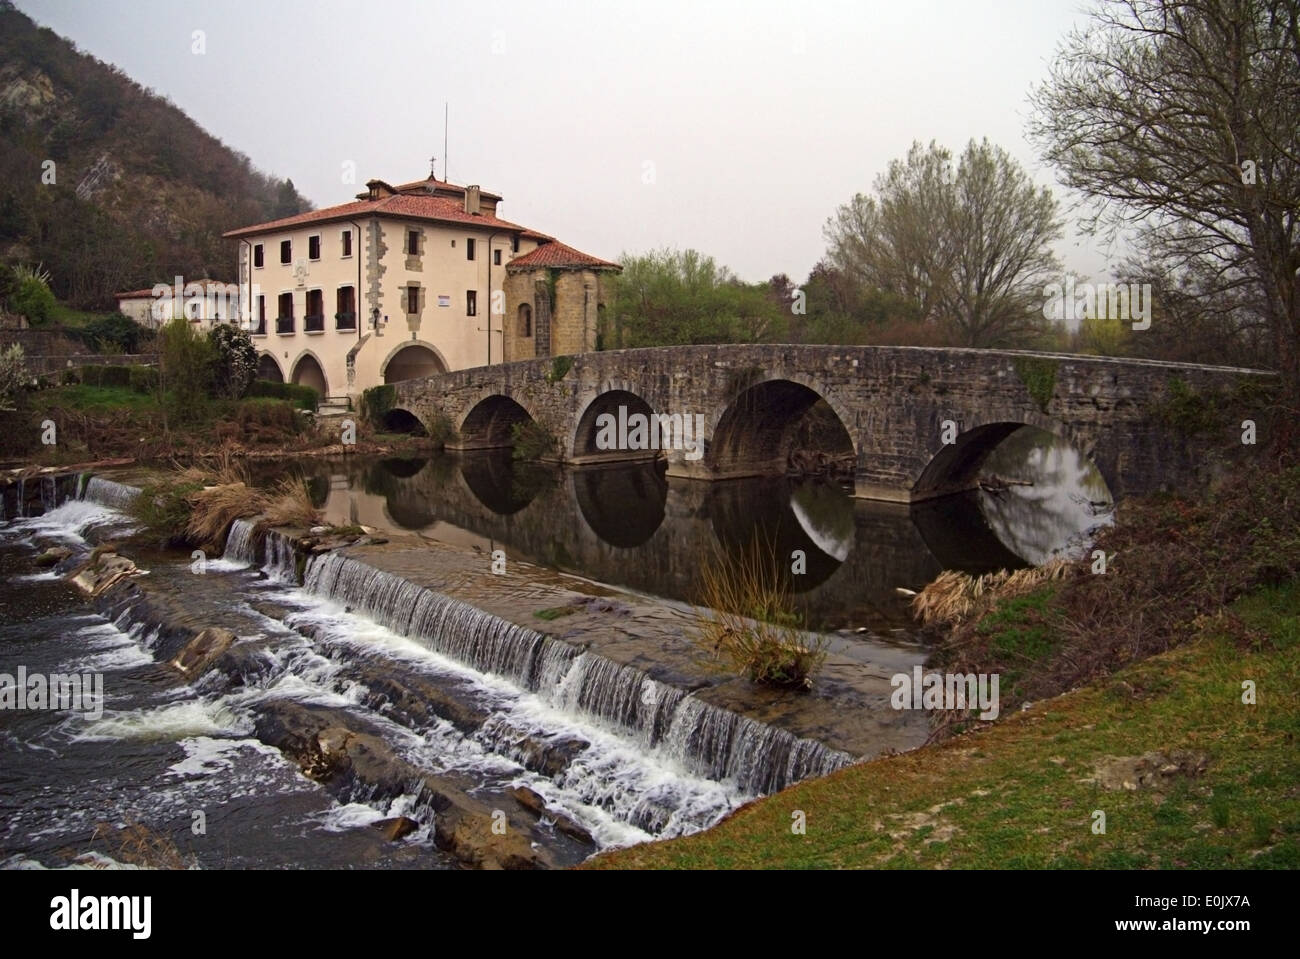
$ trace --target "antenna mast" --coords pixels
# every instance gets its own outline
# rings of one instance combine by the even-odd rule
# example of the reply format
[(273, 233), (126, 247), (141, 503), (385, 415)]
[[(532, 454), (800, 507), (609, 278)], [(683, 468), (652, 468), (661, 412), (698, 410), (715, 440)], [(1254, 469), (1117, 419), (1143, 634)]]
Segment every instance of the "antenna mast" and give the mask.
[(444, 107), (444, 182), (449, 182), (448, 175), (447, 130), (448, 128), (448, 105), (445, 100)]

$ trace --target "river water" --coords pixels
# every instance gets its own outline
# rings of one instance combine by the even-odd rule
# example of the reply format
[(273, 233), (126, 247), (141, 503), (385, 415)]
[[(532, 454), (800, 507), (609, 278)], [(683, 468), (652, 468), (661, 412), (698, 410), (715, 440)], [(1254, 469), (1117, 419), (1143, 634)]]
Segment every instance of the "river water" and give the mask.
[[(459, 784), (489, 806), (501, 805), (512, 787), (526, 786), (593, 837), (594, 847), (571, 842), (542, 820), (540, 837), (559, 864), (578, 861), (595, 849), (704, 829), (755, 794), (754, 783), (785, 780), (733, 772), (748, 763), (701, 761), (699, 739), (719, 736), (690, 696), (652, 722), (617, 722), (592, 703), (625, 692), (627, 677), (609, 677), (607, 690), (574, 685), (605, 680), (582, 660), (552, 664), (553, 677), (530, 682), (508, 670), (479, 668), (445, 653), (448, 644), (347, 598), (338, 568), (320, 564), (299, 587), (270, 550), (258, 553), (235, 534), (225, 557), (194, 576), (187, 556), (131, 549), (158, 595), (172, 597), (197, 627), (220, 624), (236, 632), (246, 667), (186, 684), (164, 662), (174, 653), (165, 631), (139, 607), (97, 613), (61, 576), (97, 541), (129, 536), (132, 524), (111, 484), (91, 484), (88, 495), (0, 525), (0, 673), (99, 673), (105, 682), (102, 715), (39, 709), (0, 709), (0, 864), (16, 869), (129, 861), (132, 853), (112, 838), (94, 838), (97, 825), (144, 824), (196, 866), (450, 868), (456, 864), (434, 846), (431, 813), (417, 794), (339, 795), (312, 781), (258, 735), (259, 723), (285, 699), (362, 724), (410, 762)], [(905, 605), (896, 587), (918, 588), (945, 567), (981, 571), (1083, 550), (1107, 516), (1105, 486), (1072, 449), (1019, 433), (989, 459), (988, 473), (1033, 484), (949, 498), (916, 510), (857, 502), (831, 483), (781, 478), (708, 484), (668, 479), (650, 466), (565, 473), (521, 466), (501, 456), (318, 460), (297, 463), (332, 522), (373, 525), (509, 555), (642, 593), (689, 601), (696, 569), (717, 549), (738, 550), (758, 534), (782, 557), (802, 552), (807, 569), (789, 578), (812, 625), (844, 635), (911, 640)], [(392, 684), (469, 704), (478, 719), (467, 725), (402, 707)], [(399, 844), (386, 841), (372, 824), (399, 814), (414, 819), (419, 828)], [(56, 571), (35, 570), (33, 556), (53, 544), (74, 550)], [(796, 774), (835, 767), (823, 756)], [(646, 682), (634, 678), (633, 693), (646, 702)], [(744, 742), (767, 742), (760, 728)]]

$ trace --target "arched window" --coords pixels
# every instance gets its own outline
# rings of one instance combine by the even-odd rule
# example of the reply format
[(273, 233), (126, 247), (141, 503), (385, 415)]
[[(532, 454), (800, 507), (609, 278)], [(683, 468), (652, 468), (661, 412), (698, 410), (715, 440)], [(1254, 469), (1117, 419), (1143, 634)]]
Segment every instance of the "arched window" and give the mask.
[(532, 336), (532, 312), (530, 304), (520, 304), (518, 311), (518, 335), (523, 338), (528, 338)]

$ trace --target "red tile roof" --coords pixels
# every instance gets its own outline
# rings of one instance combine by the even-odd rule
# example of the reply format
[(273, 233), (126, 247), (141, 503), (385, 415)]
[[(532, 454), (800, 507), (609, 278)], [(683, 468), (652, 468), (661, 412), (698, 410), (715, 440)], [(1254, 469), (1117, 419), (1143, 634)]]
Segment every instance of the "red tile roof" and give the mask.
[[(431, 185), (435, 190), (439, 189), (457, 192), (463, 195), (466, 191), (466, 187), (446, 181), (439, 181), (431, 177), (425, 179), (401, 184), (391, 187), (398, 193), (409, 193), (417, 191), (432, 192), (428, 189)], [(499, 195), (495, 194), (480, 188), (480, 197), (498, 201), (503, 198)]]
[(622, 270), (619, 264), (603, 260), (577, 250), (558, 241), (552, 241), (544, 244), (529, 253), (511, 260), (507, 266), (507, 270), (542, 268), (585, 268)]
[(401, 219), (470, 224), (480, 227), (527, 233), (527, 228), (486, 213), (475, 215), (465, 213), (461, 200), (425, 194), (399, 194), (373, 201), (360, 200), (226, 232), (223, 237), (232, 238), (279, 231), (313, 224), (375, 216)]

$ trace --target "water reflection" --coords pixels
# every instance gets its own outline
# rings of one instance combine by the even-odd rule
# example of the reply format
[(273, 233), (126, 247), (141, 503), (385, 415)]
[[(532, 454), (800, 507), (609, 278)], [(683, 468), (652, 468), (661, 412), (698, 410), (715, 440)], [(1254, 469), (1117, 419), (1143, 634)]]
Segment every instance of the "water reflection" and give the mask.
[(1101, 478), (1081, 454), (1045, 432), (1027, 429), (1013, 433), (984, 463), (980, 490), (911, 507), (855, 500), (835, 483), (811, 478), (768, 477), (708, 483), (666, 478), (662, 466), (651, 463), (566, 471), (517, 463), (501, 452), (411, 459), (349, 458), (302, 465), (329, 521), (413, 530), (447, 541), (504, 549), (516, 557), (640, 591), (687, 601), (694, 595), (698, 568), (720, 548), (739, 552), (757, 539), (790, 569), (799, 550), (806, 568), (788, 579), (812, 626), (823, 629), (902, 626), (911, 620), (896, 587), (919, 588), (947, 567), (977, 572), (1022, 566), (1086, 547), (1098, 526), (1110, 521), (1109, 496)]
[[(1059, 556), (1079, 557), (1090, 545), (1099, 529), (1113, 521), (1113, 507), (1109, 491), (1097, 468), (1069, 443), (1043, 430), (1025, 426), (1011, 435), (990, 454), (983, 464), (982, 478), (994, 488), (980, 490), (981, 509), (993, 533), (1012, 553), (1034, 566)], [(1008, 485), (999, 484), (998, 479), (1013, 481)]]

